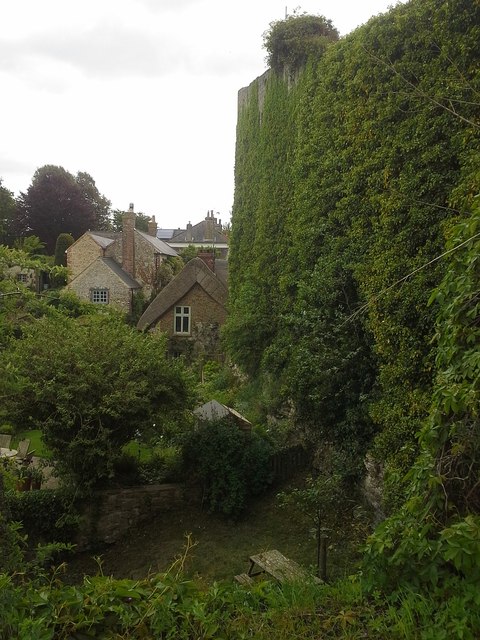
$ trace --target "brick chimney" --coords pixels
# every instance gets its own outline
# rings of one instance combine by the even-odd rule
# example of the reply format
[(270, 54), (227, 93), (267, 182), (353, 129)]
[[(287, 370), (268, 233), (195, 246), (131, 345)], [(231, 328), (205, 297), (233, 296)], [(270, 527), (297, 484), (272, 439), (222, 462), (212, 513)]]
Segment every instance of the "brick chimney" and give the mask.
[(198, 252), (198, 257), (202, 259), (207, 266), (214, 272), (215, 272), (215, 256), (214, 252)]
[(157, 224), (155, 220), (155, 216), (152, 216), (151, 220), (148, 223), (148, 234), (151, 236), (157, 237)]
[(128, 212), (123, 215), (122, 223), (122, 268), (133, 278), (135, 278), (135, 236), (134, 238), (135, 230), (135, 221), (136, 217), (133, 203), (130, 203)]

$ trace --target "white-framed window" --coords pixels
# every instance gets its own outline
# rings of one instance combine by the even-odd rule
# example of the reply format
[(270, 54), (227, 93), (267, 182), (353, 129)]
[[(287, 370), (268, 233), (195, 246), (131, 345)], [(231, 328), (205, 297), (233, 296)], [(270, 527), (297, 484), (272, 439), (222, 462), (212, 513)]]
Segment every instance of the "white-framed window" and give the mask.
[(96, 288), (91, 290), (91, 302), (98, 304), (108, 304), (109, 300), (109, 290), (106, 288)]
[(28, 281), (28, 275), (24, 273), (18, 273), (17, 276), (17, 280), (22, 283), (26, 284)]
[(179, 334), (190, 334), (191, 312), (191, 308), (188, 306), (175, 306), (174, 321), (174, 333)]

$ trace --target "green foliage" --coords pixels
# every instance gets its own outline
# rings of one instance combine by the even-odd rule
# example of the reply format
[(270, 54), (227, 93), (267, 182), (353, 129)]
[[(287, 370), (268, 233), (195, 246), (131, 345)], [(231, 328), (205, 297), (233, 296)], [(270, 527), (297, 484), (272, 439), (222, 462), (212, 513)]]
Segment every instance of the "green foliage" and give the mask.
[(459, 576), (466, 583), (457, 586), (460, 595), (472, 584), (478, 584), (478, 561), (480, 557), (479, 521), (480, 497), (478, 478), (480, 472), (479, 403), (480, 358), (478, 353), (480, 305), (478, 294), (480, 238), (480, 209), (477, 205), (470, 218), (458, 224), (451, 232), (447, 247), (450, 251), (449, 266), (443, 281), (430, 298), (439, 305), (437, 320), (437, 373), (430, 415), (420, 434), (421, 453), (408, 474), (408, 499), (401, 508), (381, 525), (369, 542), (366, 560), (371, 585), (393, 588), (400, 584), (436, 585), (452, 576)]
[(14, 247), (24, 252), (29, 256), (33, 258), (40, 258), (44, 253), (45, 243), (41, 241), (39, 237), (35, 235), (30, 235), (17, 239), (14, 243)]
[(239, 377), (233, 367), (214, 361), (208, 361), (202, 364), (201, 379), (197, 387), (200, 402), (207, 402), (213, 399), (228, 406), (233, 406), (234, 400), (241, 384)]
[(24, 492), (12, 491), (8, 492), (5, 498), (7, 507), (9, 511), (11, 520), (21, 523), (23, 533), (27, 535), (30, 541), (46, 543), (57, 542), (68, 542), (73, 539), (78, 528), (79, 518), (73, 503), (73, 496), (68, 493), (58, 490), (33, 490)]
[[(459, 0), (452, 5), (441, 0), (411, 0), (374, 19), (345, 38), (330, 45), (321, 56), (312, 54), (292, 84), (273, 72), (252, 83), (242, 95), (237, 130), (235, 183), (230, 260), (229, 316), (225, 330), (225, 343), (231, 358), (262, 385), (276, 381), (277, 397), (311, 439), (332, 441), (357, 462), (368, 449), (401, 479), (419, 454), (416, 436), (429, 412), (434, 374), (434, 312), (427, 299), (446, 271), (446, 260), (434, 260), (444, 251), (444, 234), (456, 220), (465, 217), (465, 206), (479, 189), (478, 158), (480, 131), (475, 120), (478, 107), (479, 76), (476, 49), (480, 8), (467, 0)], [(389, 506), (403, 502), (405, 484), (390, 482)], [(292, 16), (284, 27), (296, 23)]]
[(55, 248), (54, 260), (54, 264), (57, 265), (66, 266), (66, 255), (65, 253), (69, 246), (74, 243), (74, 239), (72, 235), (68, 233), (61, 233), (57, 238)]
[(163, 449), (156, 450), (152, 456), (148, 459), (140, 462), (139, 467), (139, 476), (142, 484), (155, 484), (167, 482), (177, 482), (183, 479), (183, 473), (182, 458), (179, 450), (172, 447)]
[(183, 472), (182, 457), (178, 449), (174, 447), (150, 450), (150, 455), (143, 458), (133, 453), (133, 447), (131, 447), (129, 452), (124, 451), (114, 463), (114, 478), (113, 482), (122, 486), (157, 484), (172, 482), (179, 482), (183, 480)]
[(4, 186), (2, 178), (0, 176), (0, 244), (12, 245), (14, 239), (13, 222), (15, 215), (16, 205), (13, 193)]
[[(109, 226), (113, 232), (121, 232), (123, 228), (123, 216), (125, 215), (125, 211), (117, 209), (112, 211), (111, 218), (109, 222)], [(152, 217), (140, 212), (136, 212), (135, 221), (135, 228), (148, 234), (148, 224)]]
[(272, 478), (268, 462), (271, 450), (267, 441), (253, 433), (245, 433), (227, 419), (203, 423), (185, 439), (183, 448), (184, 464), (203, 483), (204, 499), (210, 510), (236, 517), (246, 508), (248, 499), (263, 492)]
[(128, 317), (128, 321), (131, 326), (136, 326), (142, 314), (148, 305), (145, 295), (142, 289), (141, 289), (132, 293), (132, 298), (131, 311)]
[(268, 31), (263, 34), (264, 45), (267, 52), (267, 64), (277, 72), (287, 69), (291, 72), (297, 71), (304, 66), (309, 56), (320, 57), (331, 42), (338, 40), (339, 35), (337, 29), (333, 27), (332, 22), (321, 16), (303, 14), (299, 15), (295, 13), (284, 20), (272, 22)]
[(185, 264), (197, 256), (199, 251), (198, 248), (191, 244), (186, 247), (181, 249), (180, 248), (179, 255), (183, 262)]
[(112, 472), (112, 461), (120, 454), (122, 446), (132, 438), (136, 430), (147, 432), (173, 415), (180, 415), (190, 402), (188, 383), (180, 362), (166, 362), (164, 339), (153, 334), (143, 335), (128, 327), (115, 315), (98, 314), (75, 319), (64, 317), (40, 318), (25, 328), (23, 338), (14, 342), (0, 356), (2, 367), (12, 367), (17, 376), (17, 388), (12, 390), (5, 404), (12, 422), (22, 426), (41, 427), (44, 440), (58, 463), (58, 472), (76, 483), (83, 491), (108, 480)]

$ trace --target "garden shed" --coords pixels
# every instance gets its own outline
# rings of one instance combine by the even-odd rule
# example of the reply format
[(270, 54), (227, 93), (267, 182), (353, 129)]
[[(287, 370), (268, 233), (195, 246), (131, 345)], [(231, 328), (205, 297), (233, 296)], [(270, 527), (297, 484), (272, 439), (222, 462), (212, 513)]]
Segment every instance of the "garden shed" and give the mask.
[(215, 400), (212, 400), (193, 410), (199, 421), (210, 422), (226, 418), (243, 431), (247, 432), (251, 432), (252, 424), (247, 419), (234, 409), (226, 406)]

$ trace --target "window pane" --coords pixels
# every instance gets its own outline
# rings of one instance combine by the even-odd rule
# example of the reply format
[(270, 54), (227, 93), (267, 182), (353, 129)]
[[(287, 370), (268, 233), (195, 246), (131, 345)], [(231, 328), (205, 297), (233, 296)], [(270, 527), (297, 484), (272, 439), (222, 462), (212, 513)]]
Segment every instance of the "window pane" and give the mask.
[(106, 304), (108, 304), (108, 289), (95, 289), (91, 291), (91, 299), (93, 303)]

